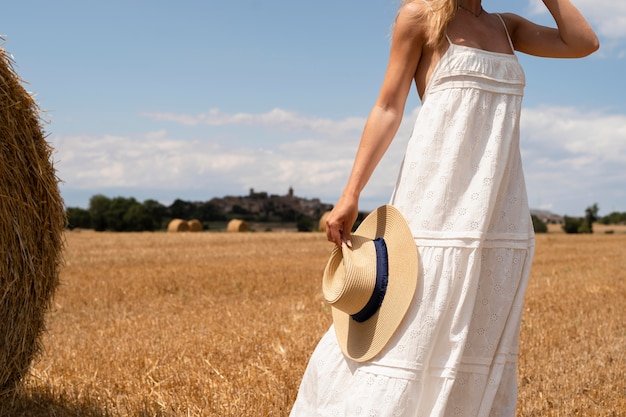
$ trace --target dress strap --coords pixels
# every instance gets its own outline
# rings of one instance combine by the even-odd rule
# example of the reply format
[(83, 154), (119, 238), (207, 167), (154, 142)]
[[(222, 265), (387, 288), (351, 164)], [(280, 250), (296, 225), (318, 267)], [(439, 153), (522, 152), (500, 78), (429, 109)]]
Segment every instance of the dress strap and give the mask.
[(511, 38), (507, 27), (505, 22), (501, 15), (502, 14), (496, 13), (501, 22), (504, 27), (507, 37), (509, 44), (513, 53), (515, 53), (515, 49)]

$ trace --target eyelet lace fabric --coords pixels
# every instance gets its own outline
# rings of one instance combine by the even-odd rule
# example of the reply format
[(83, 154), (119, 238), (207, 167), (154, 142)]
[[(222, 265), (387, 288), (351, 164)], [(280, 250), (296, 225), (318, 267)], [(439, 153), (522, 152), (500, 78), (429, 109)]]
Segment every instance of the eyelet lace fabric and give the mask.
[(412, 416), (416, 417), (471, 416), (514, 417), (517, 397), (516, 366), (523, 299), (534, 251), (534, 238), (519, 150), (519, 121), (525, 79), (522, 68), (514, 55), (489, 52), (450, 43), (429, 83), (405, 155), (391, 201), (407, 219), (418, 247), (419, 267), (418, 285), (412, 306), (397, 332), (382, 352), (370, 362), (359, 364), (344, 357), (337, 345), (332, 327), (323, 337), (313, 353), (305, 372), (291, 416)]

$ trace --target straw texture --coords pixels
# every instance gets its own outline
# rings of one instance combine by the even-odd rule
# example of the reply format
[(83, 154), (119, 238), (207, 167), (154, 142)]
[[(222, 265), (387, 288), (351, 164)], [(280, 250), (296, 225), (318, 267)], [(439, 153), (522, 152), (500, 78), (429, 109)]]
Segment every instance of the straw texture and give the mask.
[(52, 147), (45, 140), (38, 107), (33, 99), (21, 85), (21, 81), (13, 69), (12, 62), (4, 49), (0, 47), (0, 247), (2, 258), (0, 265), (0, 397), (13, 391), (28, 371), (33, 359), (41, 350), (41, 336), (45, 329), (45, 315), (58, 284), (63, 244), (63, 228), (66, 222), (63, 203), (58, 186), (58, 179), (51, 160)]
[(203, 226), (201, 222), (197, 219), (193, 219), (189, 221), (188, 220), (189, 231), (192, 232), (200, 232), (203, 230)]
[(168, 225), (168, 232), (186, 232), (190, 230), (188, 222), (182, 219), (172, 219)]
[(227, 228), (227, 232), (246, 232), (249, 230), (248, 223), (243, 220), (237, 219), (233, 219), (228, 223)]

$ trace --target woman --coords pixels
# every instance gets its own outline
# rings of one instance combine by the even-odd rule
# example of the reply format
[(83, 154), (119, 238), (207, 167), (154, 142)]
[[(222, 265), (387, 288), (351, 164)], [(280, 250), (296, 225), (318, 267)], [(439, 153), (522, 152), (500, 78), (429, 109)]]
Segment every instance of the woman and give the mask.
[(411, 85), (415, 82), (422, 104), (391, 200), (407, 220), (418, 248), (419, 268), (418, 286), (412, 304), (401, 325), (382, 352), (366, 363), (357, 363), (343, 356), (331, 330), (323, 337), (310, 359), (291, 416), (513, 416), (517, 405), (516, 362), (523, 299), (534, 251), (534, 239), (519, 152), (519, 121), (525, 77), (514, 51), (545, 57), (583, 57), (598, 49), (598, 39), (589, 24), (569, 0), (543, 0), (558, 28), (542, 27), (514, 14), (491, 14), (483, 9), (480, 0), (405, 0), (397, 15), (387, 71), (378, 98), (366, 124), (348, 183), (327, 221), (327, 238), (337, 245), (350, 245), (350, 231), (357, 217), (359, 195), (398, 129)]

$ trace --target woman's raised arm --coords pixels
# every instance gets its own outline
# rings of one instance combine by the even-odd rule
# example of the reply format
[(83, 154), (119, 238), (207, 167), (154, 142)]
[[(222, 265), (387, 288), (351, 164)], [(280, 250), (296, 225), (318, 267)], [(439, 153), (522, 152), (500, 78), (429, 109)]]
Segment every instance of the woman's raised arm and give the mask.
[(586, 19), (574, 5), (568, 0), (542, 0), (555, 20), (557, 29), (536, 24), (517, 15), (511, 14), (504, 15), (516, 50), (535, 56), (561, 58), (577, 58), (586, 56), (599, 49), (599, 41), (594, 31)]

